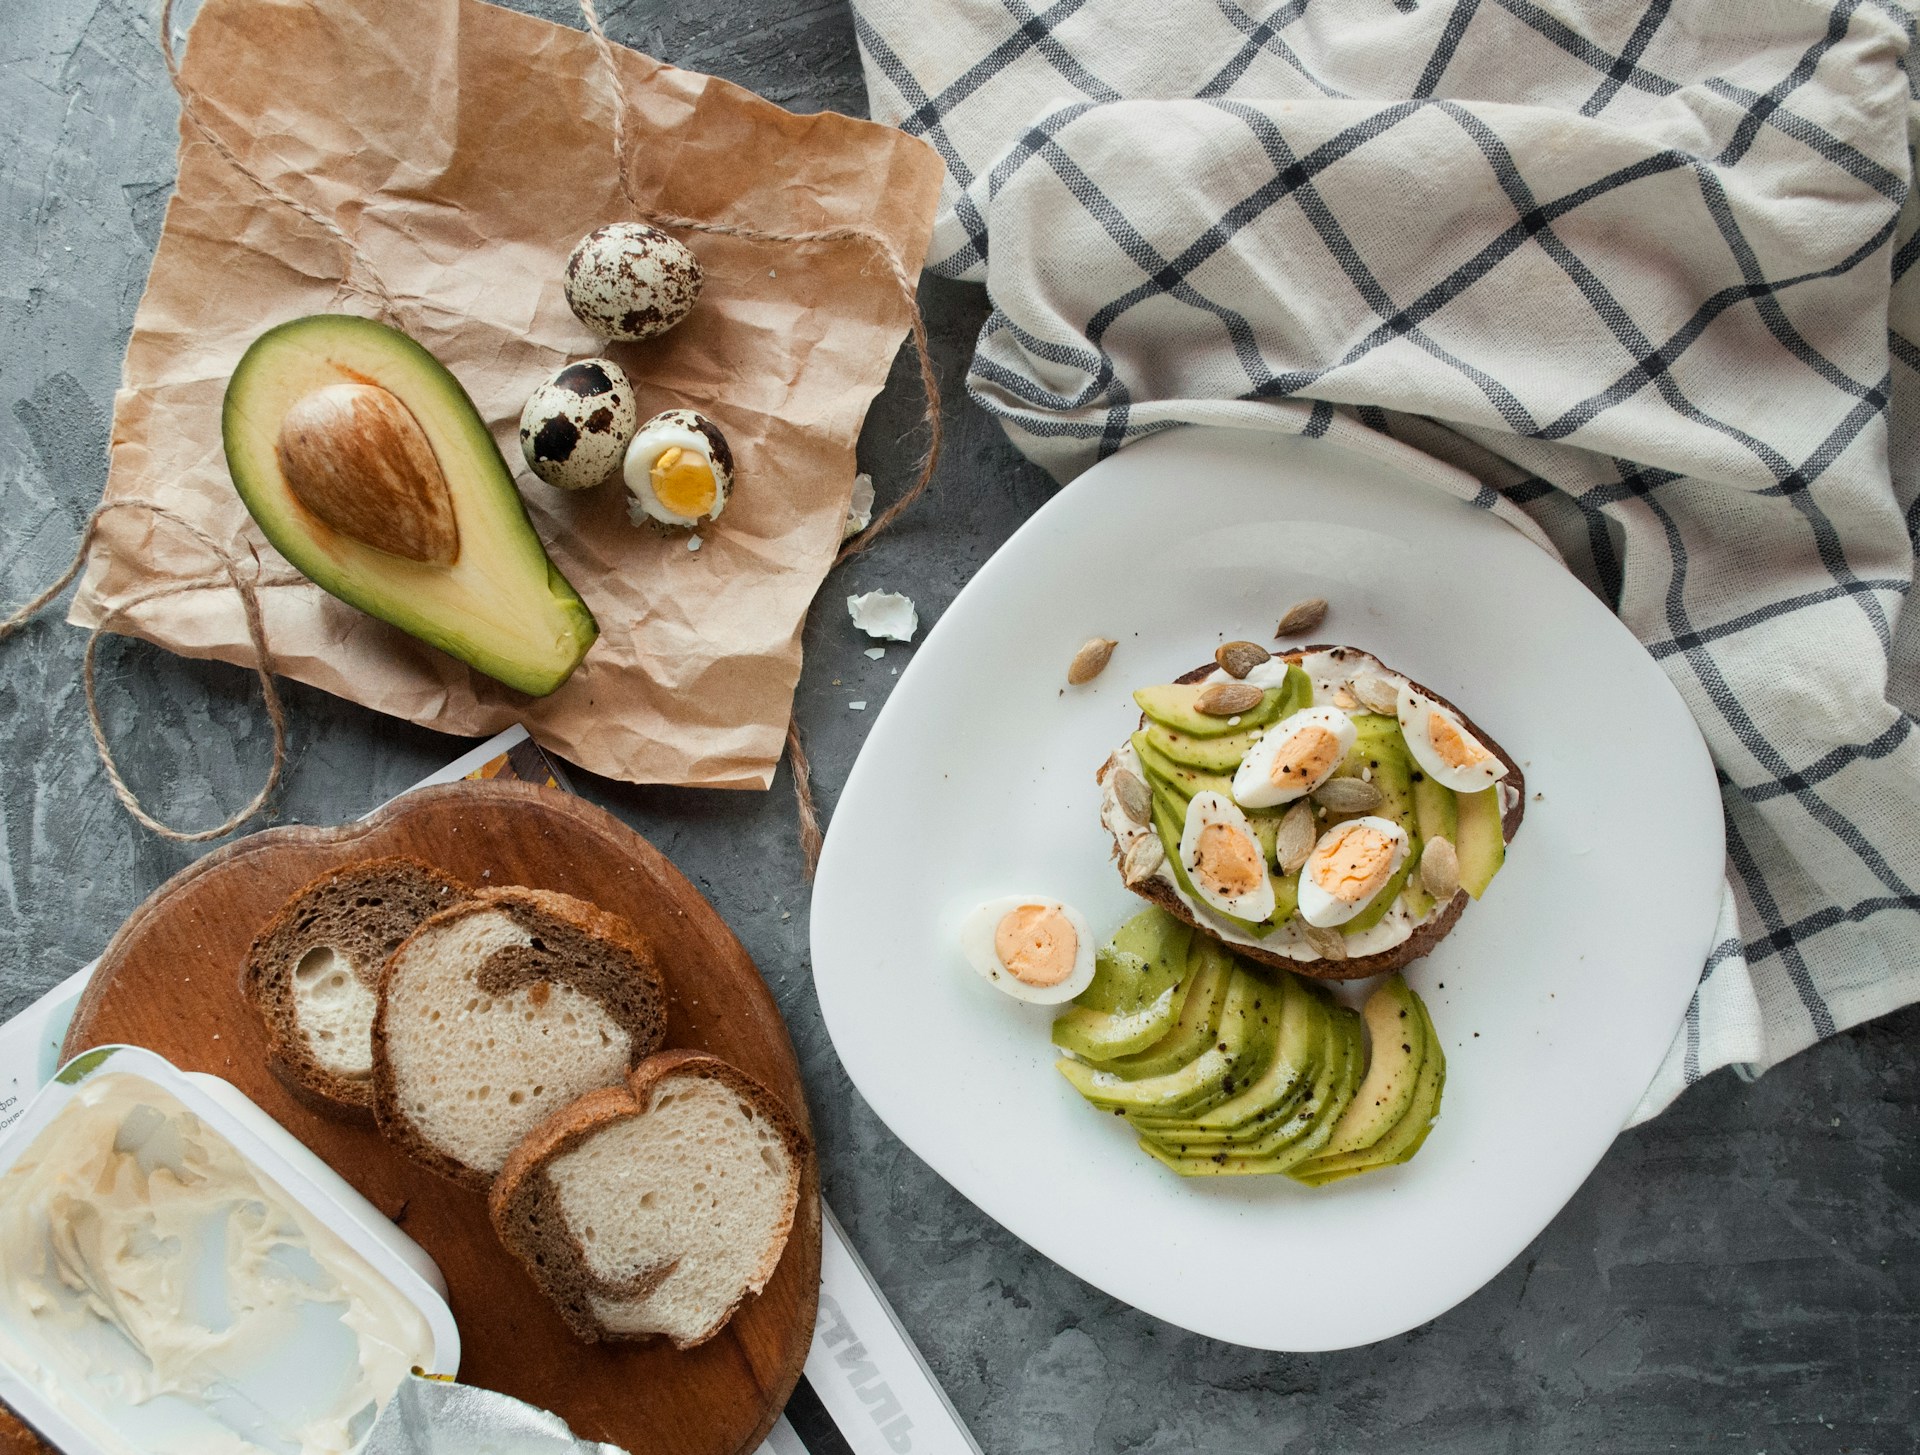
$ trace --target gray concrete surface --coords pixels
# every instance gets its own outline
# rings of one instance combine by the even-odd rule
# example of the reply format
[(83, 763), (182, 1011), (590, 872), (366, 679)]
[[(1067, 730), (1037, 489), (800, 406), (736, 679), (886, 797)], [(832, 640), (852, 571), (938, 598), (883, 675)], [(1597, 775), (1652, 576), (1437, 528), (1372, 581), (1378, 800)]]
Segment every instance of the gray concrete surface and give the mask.
[[(1130, 1310), (1041, 1259), (959, 1197), (888, 1133), (849, 1086), (824, 1032), (809, 978), (806, 903), (785, 772), (766, 796), (641, 789), (585, 778), (582, 788), (648, 835), (697, 882), (741, 934), (778, 994), (805, 1064), (829, 1197), (985, 1451), (1042, 1452), (1739, 1452), (1910, 1451), (1920, 1447), (1920, 1011), (1910, 1010), (1822, 1046), (1749, 1087), (1724, 1074), (1697, 1088), (1656, 1124), (1623, 1136), (1563, 1214), (1490, 1286), (1431, 1325), (1373, 1348), (1323, 1356), (1271, 1356), (1194, 1338)], [(117, 370), (173, 176), (175, 110), (141, 0), (7, 0), (0, 35), (0, 597), (17, 602), (63, 565), (100, 484)], [(0, 651), (0, 1013), (8, 1013), (94, 955), (126, 913), (197, 851), (156, 841), (112, 802), (86, 734), (78, 677), (81, 636), (52, 616)], [(963, 365), (986, 306), (979, 290), (931, 281), (923, 295), (948, 389), (949, 446), (935, 491), (887, 540), (828, 581), (825, 597), (907, 583), (929, 619), (1052, 488), (961, 395)], [(166, 817), (210, 824), (250, 793), (268, 759), (268, 738), (249, 675), (121, 642), (102, 651), (107, 712), (134, 780)], [(678, 63), (722, 74), (797, 110), (865, 108), (851, 21), (843, 0), (638, 0), (606, 6), (614, 35)], [(274, 820), (325, 823), (359, 814), (465, 746), (296, 686), (289, 689), (294, 760)], [(844, 706), (855, 695), (878, 706), (892, 680), (829, 609), (812, 623), (799, 708), (828, 810), (873, 717)], [(884, 486), (905, 476), (918, 404), (903, 367), (866, 428), (862, 457)], [(526, 6), (571, 22), (566, 0)], [(1277, 1245), (1276, 1261), (1311, 1254)]]

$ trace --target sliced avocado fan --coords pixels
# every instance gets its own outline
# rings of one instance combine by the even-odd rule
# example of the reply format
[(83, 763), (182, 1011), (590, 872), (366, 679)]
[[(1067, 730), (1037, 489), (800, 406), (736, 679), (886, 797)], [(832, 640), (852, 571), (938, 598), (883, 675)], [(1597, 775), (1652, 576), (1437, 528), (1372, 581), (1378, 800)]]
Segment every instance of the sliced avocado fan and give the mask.
[(272, 545), (303, 575), (345, 602), (402, 629), (519, 692), (544, 697), (565, 682), (599, 634), (585, 602), (548, 558), (492, 435), (461, 385), (432, 355), (405, 334), (370, 319), (318, 314), (276, 326), (252, 343), (231, 376), (223, 407), (223, 441), (231, 477), (242, 500)]

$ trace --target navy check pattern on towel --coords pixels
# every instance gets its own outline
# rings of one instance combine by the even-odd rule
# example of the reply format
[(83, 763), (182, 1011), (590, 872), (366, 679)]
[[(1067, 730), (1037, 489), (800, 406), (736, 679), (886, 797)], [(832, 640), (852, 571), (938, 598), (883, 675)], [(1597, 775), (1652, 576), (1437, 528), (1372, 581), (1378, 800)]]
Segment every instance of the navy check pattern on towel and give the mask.
[(968, 376), (970, 391), (1024, 451), (1063, 480), (1136, 438), (1195, 421), (1303, 433), (1382, 457), (1506, 520), (1558, 555), (1634, 629), (1689, 702), (1716, 757), (1728, 819), (1728, 883), (1717, 946), (1642, 1117), (1720, 1065), (1762, 1069), (1837, 1031), (1920, 998), (1920, 632), (1904, 614), (1920, 514), (1915, 385), (1920, 362), (1920, 240), (1909, 203), (1912, 15), (1892, 0), (1155, 0), (854, 0), (873, 114), (928, 140), (949, 170), (930, 266), (987, 285), (993, 307)]

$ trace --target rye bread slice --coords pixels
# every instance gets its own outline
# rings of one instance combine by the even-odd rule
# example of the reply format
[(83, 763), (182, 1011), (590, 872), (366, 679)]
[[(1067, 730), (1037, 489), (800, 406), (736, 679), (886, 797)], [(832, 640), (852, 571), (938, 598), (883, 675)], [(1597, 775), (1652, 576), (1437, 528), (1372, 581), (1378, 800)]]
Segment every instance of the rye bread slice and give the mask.
[[(1336, 961), (1324, 958), (1305, 961), (1236, 940), (1227, 940), (1186, 905), (1170, 882), (1156, 877), (1130, 884), (1127, 888), (1255, 963), (1326, 981), (1364, 979), (1399, 969), (1432, 952), (1458, 922), (1471, 898), (1464, 890), (1457, 891), (1447, 904), (1440, 906), (1399, 945), (1378, 953)], [(1526, 799), (1524, 774), (1512, 756), (1452, 702), (1408, 676), (1412, 687), (1458, 715), (1465, 727), (1505, 765), (1509, 773), (1501, 782), (1512, 787), (1515, 797), (1502, 816), (1503, 840), (1511, 844), (1524, 815)], [(1277, 655), (1296, 666), (1306, 655), (1322, 652), (1349, 652), (1390, 672), (1394, 670), (1362, 649), (1318, 643)], [(1174, 679), (1182, 685), (1204, 681), (1219, 668), (1211, 661)], [(1095, 775), (1103, 786), (1113, 762), (1110, 758)], [(1116, 864), (1121, 853), (1117, 840), (1112, 851)]]
[(762, 1290), (778, 1266), (797, 1208), (808, 1138), (781, 1100), (742, 1070), (703, 1052), (675, 1051), (653, 1056), (633, 1071), (622, 1086), (592, 1091), (547, 1119), (523, 1139), (494, 1181), (489, 1198), (490, 1218), (505, 1247), (523, 1264), (575, 1334), (587, 1341), (668, 1337), (681, 1349), (714, 1337), (747, 1297)]
[(617, 1084), (662, 1043), (668, 1016), (664, 981), (643, 938), (627, 921), (568, 895), (519, 887), (485, 889), (422, 924), (389, 959), (382, 974), (372, 1035), (374, 1110), (381, 1131), (410, 1155), (454, 1180), (484, 1190), (524, 1134), (589, 1090)]
[(344, 1120), (372, 1121), (371, 1029), (380, 974), (387, 958), (425, 920), (460, 901), (468, 891), (458, 880), (416, 859), (397, 855), (345, 865), (319, 876), (292, 895), (255, 939), (242, 969), (242, 992), (263, 1019), (268, 1038), (270, 1070), (305, 1104)]

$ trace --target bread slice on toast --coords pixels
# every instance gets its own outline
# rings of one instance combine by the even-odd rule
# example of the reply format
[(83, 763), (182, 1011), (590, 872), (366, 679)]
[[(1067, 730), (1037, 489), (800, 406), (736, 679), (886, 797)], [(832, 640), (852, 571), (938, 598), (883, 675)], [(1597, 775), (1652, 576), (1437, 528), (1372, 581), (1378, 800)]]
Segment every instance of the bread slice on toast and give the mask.
[(645, 943), (628, 922), (573, 897), (525, 887), (481, 889), (461, 904), (424, 922), (388, 961), (382, 975), (372, 1036), (374, 1111), (381, 1130), (412, 1156), (454, 1179), (484, 1190), (526, 1132), (589, 1090), (617, 1084), (663, 1041), (667, 1017), (665, 985)]
[(711, 1055), (678, 1050), (651, 1057), (620, 1086), (591, 1092), (548, 1118), (520, 1143), (493, 1184), (488, 1204), (494, 1228), (582, 1340), (666, 1337), (683, 1349), (714, 1337), (745, 1298), (762, 1290), (776, 1269), (794, 1221), (808, 1139), (781, 1100), (747, 1074)]
[(380, 974), (387, 958), (425, 920), (460, 901), (468, 891), (459, 881), (416, 859), (394, 856), (349, 864), (317, 877), (290, 898), (252, 943), (242, 974), (242, 993), (264, 1020), (269, 1044), (269, 1066), (297, 1097), (315, 1108), (346, 1119), (371, 1121), (373, 1103), (371, 1033)]
[[(1255, 963), (1329, 981), (1363, 979), (1396, 970), (1430, 953), (1458, 922), (1470, 898), (1464, 889), (1439, 904), (1399, 942), (1377, 952), (1332, 959), (1322, 956), (1284, 926), (1265, 942), (1239, 933), (1220, 918), (1188, 902), (1165, 865), (1156, 874), (1130, 882), (1126, 887)], [(1409, 681), (1415, 690), (1457, 715), (1465, 727), (1508, 769), (1500, 781), (1502, 838), (1510, 844), (1525, 814), (1525, 776), (1512, 756), (1450, 701), (1358, 648), (1323, 644), (1290, 650), (1275, 658), (1276, 663), (1309, 664), (1316, 682), (1315, 702), (1337, 701), (1340, 684), (1371, 673), (1392, 682)], [(1113, 858), (1121, 864), (1132, 841), (1155, 830), (1135, 823), (1120, 806), (1113, 779), (1119, 767), (1137, 768), (1131, 745), (1122, 745), (1095, 774), (1102, 788), (1102, 823), (1114, 835)], [(1213, 661), (1174, 679), (1181, 684), (1199, 683), (1224, 674)]]

